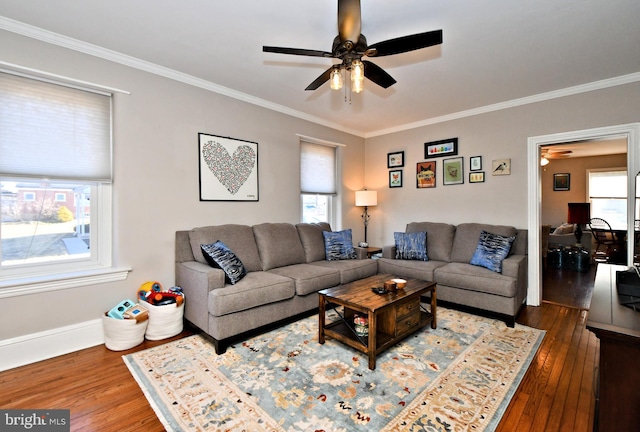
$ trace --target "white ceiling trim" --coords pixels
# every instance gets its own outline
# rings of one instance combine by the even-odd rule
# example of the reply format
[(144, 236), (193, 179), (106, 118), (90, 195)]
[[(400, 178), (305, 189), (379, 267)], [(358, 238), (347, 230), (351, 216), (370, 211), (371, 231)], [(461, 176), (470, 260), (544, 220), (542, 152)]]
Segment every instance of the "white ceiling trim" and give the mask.
[(622, 85), (640, 81), (640, 72), (626, 75), (580, 85), (503, 102), (432, 118), (396, 127), (365, 134), (365, 138), (373, 137), (406, 130), (463, 118), (520, 106), (588, 92)]
[(11, 32), (117, 63), (203, 89), (304, 120), (357, 136), (364, 138), (369, 138), (403, 131), (477, 115), (525, 105), (617, 86), (640, 81), (640, 72), (530, 96), (431, 118), (395, 127), (367, 133), (347, 128), (335, 123), (277, 104), (168, 68), (111, 50), (23, 23), (15, 20), (0, 16), (0, 28)]

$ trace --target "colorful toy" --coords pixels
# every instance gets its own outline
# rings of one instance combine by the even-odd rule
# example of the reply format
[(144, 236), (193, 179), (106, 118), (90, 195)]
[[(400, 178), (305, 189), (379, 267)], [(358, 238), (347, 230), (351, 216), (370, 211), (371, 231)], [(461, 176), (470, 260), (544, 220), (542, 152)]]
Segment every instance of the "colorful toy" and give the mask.
[(167, 291), (162, 291), (162, 285), (158, 282), (152, 282), (150, 281), (143, 284), (138, 291), (138, 295), (139, 299), (153, 305), (157, 306), (175, 303), (179, 306), (184, 302), (184, 295), (181, 287), (176, 286), (172, 287)]
[(142, 322), (148, 318), (148, 311), (144, 308), (137, 304), (131, 308), (125, 311), (123, 315), (125, 319), (134, 319), (138, 322)]
[(136, 303), (131, 300), (127, 299), (122, 301), (108, 312), (107, 315), (113, 318), (120, 319), (124, 319), (124, 314), (128, 309), (132, 308)]

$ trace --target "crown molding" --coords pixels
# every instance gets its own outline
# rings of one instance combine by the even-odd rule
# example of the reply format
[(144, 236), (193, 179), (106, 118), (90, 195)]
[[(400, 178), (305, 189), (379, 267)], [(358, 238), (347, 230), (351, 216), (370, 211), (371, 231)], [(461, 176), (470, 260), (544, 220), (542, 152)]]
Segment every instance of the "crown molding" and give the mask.
[(0, 29), (8, 31), (48, 43), (110, 61), (200, 88), (274, 111), (357, 136), (364, 137), (363, 133), (323, 119), (228, 88), (184, 73), (149, 62), (92, 44), (62, 35), (17, 21), (0, 16)]
[(365, 138), (369, 138), (408, 130), (435, 124), (492, 112), (521, 106), (550, 100), (622, 85), (640, 81), (640, 72), (598, 81), (539, 94), (485, 106), (432, 118), (391, 128), (376, 131), (365, 134)]
[(171, 69), (95, 45), (49, 31), (4, 17), (0, 16), (0, 28), (18, 34), (100, 58), (180, 82), (274, 111), (360, 137), (365, 139), (478, 115), (540, 102), (617, 86), (640, 81), (640, 72), (612, 78), (507, 101), (427, 119), (394, 127), (366, 133), (348, 128), (333, 122), (280, 105)]

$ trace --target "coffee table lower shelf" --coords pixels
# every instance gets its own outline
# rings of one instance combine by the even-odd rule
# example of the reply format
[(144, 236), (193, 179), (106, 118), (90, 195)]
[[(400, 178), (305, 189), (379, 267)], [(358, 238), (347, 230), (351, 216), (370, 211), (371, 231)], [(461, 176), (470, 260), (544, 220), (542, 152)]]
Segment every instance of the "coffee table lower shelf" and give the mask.
[(343, 318), (326, 324), (324, 328), (324, 335), (337, 340), (365, 354), (369, 354), (372, 351), (377, 355), (418, 330), (425, 327), (433, 322), (433, 315), (423, 310), (420, 313), (420, 321), (416, 325), (412, 326), (396, 335), (391, 335), (381, 331), (376, 331), (376, 346), (375, 350), (370, 350), (368, 344), (369, 336), (357, 336), (354, 326), (349, 325)]

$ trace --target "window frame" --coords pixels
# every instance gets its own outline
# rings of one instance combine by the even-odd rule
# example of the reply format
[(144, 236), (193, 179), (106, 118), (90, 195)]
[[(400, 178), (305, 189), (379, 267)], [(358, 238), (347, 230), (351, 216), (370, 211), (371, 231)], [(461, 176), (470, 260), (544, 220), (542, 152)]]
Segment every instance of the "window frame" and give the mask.
[[(628, 171), (626, 167), (612, 167), (608, 168), (587, 169), (586, 174), (586, 199), (591, 205), (592, 210), (590, 216), (592, 218), (600, 218), (606, 220), (611, 225), (613, 229), (627, 229), (628, 222), (627, 217), (628, 191), (627, 191), (619, 196), (592, 196), (591, 189), (592, 189), (591, 184), (592, 173), (621, 173), (620, 177), (624, 178), (626, 187)], [(595, 213), (593, 211), (594, 198), (596, 200), (611, 200), (623, 202), (623, 210), (622, 215), (624, 218), (624, 224), (619, 224), (606, 215)]]
[[(0, 299), (18, 296), (125, 280), (132, 268), (128, 267), (114, 267), (113, 262), (113, 187), (111, 179), (87, 179), (77, 178), (69, 179), (60, 177), (50, 180), (63, 183), (91, 184), (91, 197), (89, 201), (91, 226), (90, 234), (91, 242), (90, 257), (43, 263), (27, 263), (0, 267)], [(3, 70), (3, 72), (59, 86), (71, 87), (75, 89), (109, 96), (108, 117), (110, 134), (109, 143), (109, 157), (112, 158), (113, 119), (114, 92), (129, 93), (119, 90), (56, 76), (56, 80), (49, 78), (46, 73), (32, 70), (27, 73), (20, 70)], [(43, 176), (33, 175), (25, 175), (18, 178), (4, 172), (0, 177), (4, 181), (41, 181)], [(114, 164), (111, 158), (109, 165)]]

